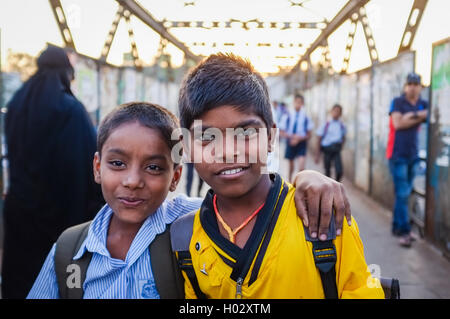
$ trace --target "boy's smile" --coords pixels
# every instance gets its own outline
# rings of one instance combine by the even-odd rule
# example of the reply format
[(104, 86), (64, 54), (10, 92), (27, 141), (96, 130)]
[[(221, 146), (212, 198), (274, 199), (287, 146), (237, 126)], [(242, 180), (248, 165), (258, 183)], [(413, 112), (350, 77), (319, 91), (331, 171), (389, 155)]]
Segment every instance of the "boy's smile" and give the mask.
[(175, 168), (171, 159), (170, 150), (158, 130), (145, 127), (138, 123), (124, 123), (114, 130), (103, 145), (101, 157), (97, 152), (94, 161), (94, 169), (96, 181), (101, 183), (103, 194), (107, 203), (122, 222), (133, 223), (142, 223), (150, 214), (154, 213), (166, 197), (169, 190), (173, 190), (181, 175), (181, 167)]

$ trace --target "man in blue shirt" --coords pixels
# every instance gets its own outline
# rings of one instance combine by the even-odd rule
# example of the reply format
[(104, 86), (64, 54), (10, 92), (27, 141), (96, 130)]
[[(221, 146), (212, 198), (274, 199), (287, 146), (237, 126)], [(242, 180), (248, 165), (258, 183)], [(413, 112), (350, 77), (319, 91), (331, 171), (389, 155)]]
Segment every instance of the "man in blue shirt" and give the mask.
[(405, 247), (410, 247), (412, 240), (408, 209), (408, 199), (412, 189), (412, 185), (415, 174), (415, 167), (418, 161), (418, 132), (420, 124), (426, 120), (428, 115), (428, 103), (421, 98), (420, 95), (422, 88), (420, 76), (414, 73), (410, 73), (407, 77), (407, 82), (404, 88), (404, 94), (396, 98), (392, 101), (389, 113), (390, 117), (389, 126), (389, 134), (386, 155), (389, 161), (390, 170), (392, 175), (395, 189), (395, 201), (392, 230), (393, 234), (400, 237), (399, 243)]
[(316, 132), (319, 137), (319, 150), (316, 155), (315, 160), (318, 163), (321, 151), (324, 155), (324, 164), (326, 176), (331, 177), (331, 166), (334, 161), (335, 168), (335, 178), (338, 182), (341, 180), (343, 173), (341, 154), (341, 150), (345, 141), (346, 128), (340, 119), (342, 112), (342, 106), (336, 103), (331, 110), (332, 119), (324, 123)]

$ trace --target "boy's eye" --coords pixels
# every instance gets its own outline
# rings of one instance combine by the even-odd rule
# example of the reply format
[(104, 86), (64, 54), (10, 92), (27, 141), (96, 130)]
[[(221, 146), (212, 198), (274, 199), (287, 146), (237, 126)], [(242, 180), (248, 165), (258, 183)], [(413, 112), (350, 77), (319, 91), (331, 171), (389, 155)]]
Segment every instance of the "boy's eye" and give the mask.
[(195, 138), (197, 140), (204, 142), (209, 142), (214, 140), (215, 139), (215, 135), (207, 132), (202, 132), (202, 133), (197, 135)]
[(121, 161), (117, 160), (112, 160), (114, 161), (109, 161), (110, 164), (115, 167), (124, 167), (125, 164)]
[(158, 171), (158, 172), (163, 170), (162, 168), (156, 165), (152, 164), (146, 167), (148, 168), (148, 169), (152, 171)]
[(235, 130), (235, 136), (238, 138), (249, 138), (255, 136), (255, 135), (257, 132), (258, 131), (254, 128), (249, 128), (245, 129), (241, 128), (239, 128)]

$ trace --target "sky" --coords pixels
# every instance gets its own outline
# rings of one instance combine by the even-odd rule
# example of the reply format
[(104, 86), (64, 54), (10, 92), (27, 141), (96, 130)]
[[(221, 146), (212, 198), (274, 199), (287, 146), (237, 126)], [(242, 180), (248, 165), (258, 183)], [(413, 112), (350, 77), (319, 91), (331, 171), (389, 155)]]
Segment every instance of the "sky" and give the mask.
[[(305, 8), (290, 5), (289, 0), (164, 0), (140, 0), (139, 2), (151, 12), (156, 19), (178, 21), (225, 21), (231, 19), (246, 21), (256, 18), (261, 21), (286, 22), (307, 22), (331, 20), (347, 0), (310, 0), (305, 2)], [(306, 48), (299, 47), (280, 49), (278, 43), (311, 43), (321, 30), (314, 29), (298, 29), (278, 30), (266, 28), (247, 31), (237, 26), (230, 29), (222, 28), (209, 30), (194, 28), (174, 28), (169, 31), (187, 45), (193, 53), (206, 55), (219, 51), (230, 51), (248, 58), (260, 72), (275, 72), (279, 70), (278, 66), (287, 67), (294, 66)], [(48, 0), (0, 0), (1, 55), (4, 66), (8, 50), (38, 55), (47, 42), (59, 45), (63, 43)], [(114, 0), (61, 0), (78, 52), (98, 59), (118, 6)], [(395, 57), (413, 0), (371, 0), (365, 7), (381, 62)], [(429, 84), (432, 43), (450, 36), (449, 0), (429, 0), (412, 47), (416, 52), (416, 71), (422, 75), (424, 83)], [(140, 57), (147, 64), (151, 64), (158, 49), (160, 36), (136, 18), (132, 17), (131, 24), (133, 28)], [(346, 22), (328, 38), (332, 66), (337, 72), (341, 69), (350, 22)], [(370, 66), (370, 61), (362, 27), (358, 24), (348, 71), (352, 72)], [(107, 62), (118, 65), (122, 64), (123, 53), (131, 51), (126, 22), (122, 19), (120, 23)], [(172, 55), (172, 64), (177, 67), (183, 63), (183, 53), (174, 46), (169, 44), (166, 51)], [(318, 50), (311, 57), (314, 63), (320, 58), (322, 52)], [(256, 43), (272, 43), (272, 47), (258, 47)], [(205, 42), (206, 46), (192, 46), (196, 42)], [(232, 47), (222, 45), (230, 42), (237, 43)], [(183, 4), (193, 2), (195, 6)]]

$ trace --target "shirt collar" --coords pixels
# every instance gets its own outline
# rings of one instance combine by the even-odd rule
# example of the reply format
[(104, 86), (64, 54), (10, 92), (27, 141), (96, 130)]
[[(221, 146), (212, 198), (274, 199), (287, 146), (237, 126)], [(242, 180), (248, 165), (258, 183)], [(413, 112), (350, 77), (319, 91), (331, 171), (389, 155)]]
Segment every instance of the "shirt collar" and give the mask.
[[(131, 264), (141, 255), (143, 251), (147, 249), (155, 237), (166, 229), (166, 224), (172, 222), (167, 220), (166, 208), (167, 204), (166, 200), (157, 210), (146, 219), (136, 235), (130, 247), (125, 262)], [(73, 259), (76, 260), (82, 257), (85, 252), (97, 253), (109, 258), (111, 257), (106, 245), (107, 234), (111, 217), (113, 213), (112, 209), (106, 204), (96, 215), (89, 228), (87, 237), (82, 244)]]

